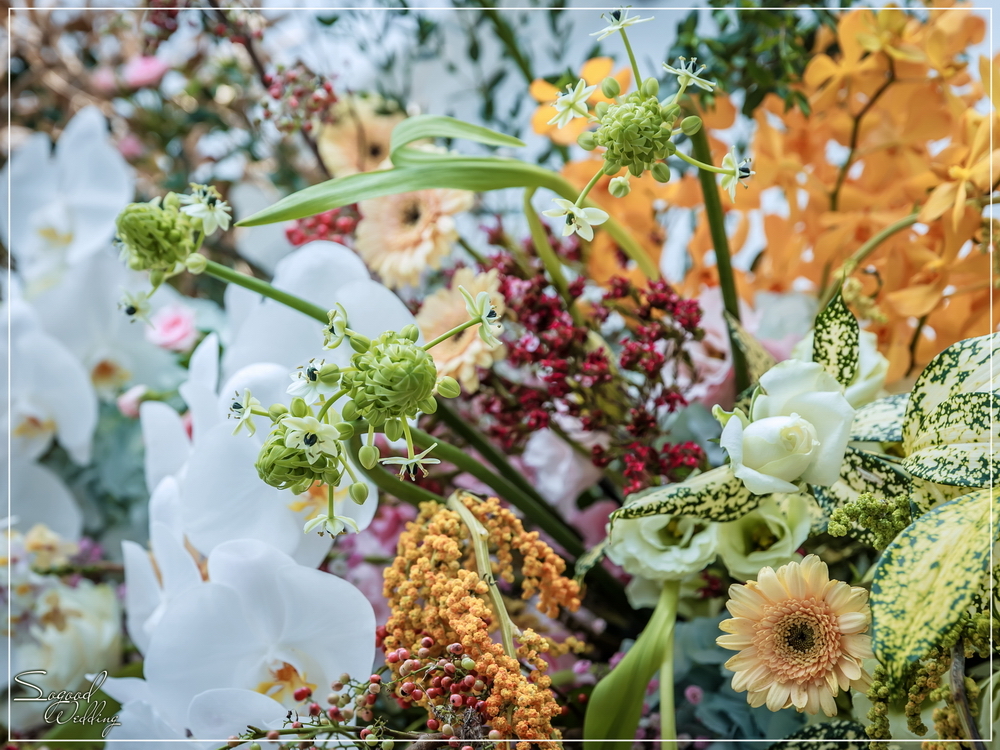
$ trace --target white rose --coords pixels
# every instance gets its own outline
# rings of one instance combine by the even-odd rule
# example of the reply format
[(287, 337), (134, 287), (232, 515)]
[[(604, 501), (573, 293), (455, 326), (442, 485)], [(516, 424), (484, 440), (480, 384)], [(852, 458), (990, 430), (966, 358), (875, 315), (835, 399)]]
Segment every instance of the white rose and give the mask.
[(800, 479), (817, 486), (830, 486), (838, 480), (855, 410), (844, 397), (841, 385), (818, 364), (793, 359), (780, 363), (762, 376), (758, 393), (753, 402), (749, 419), (739, 409), (730, 417), (719, 419), (725, 423), (719, 443), (728, 452), (735, 475), (755, 494), (793, 493), (799, 490), (793, 482)]
[(717, 551), (718, 524), (687, 516), (655, 515), (636, 519), (621, 520), (614, 524), (607, 552), (609, 558), (631, 574), (656, 581), (679, 580), (703, 569), (715, 559)]
[(796, 552), (809, 535), (811, 524), (810, 506), (811, 498), (803, 494), (767, 498), (753, 511), (735, 521), (719, 524), (719, 554), (733, 578), (745, 581), (755, 577), (763, 567), (776, 568), (797, 558)]
[[(875, 400), (884, 386), (889, 367), (889, 360), (879, 352), (877, 335), (870, 331), (860, 331), (858, 365), (855, 376), (845, 390), (845, 398), (856, 409)], [(810, 331), (808, 335), (793, 348), (791, 357), (811, 362), (813, 358), (814, 331)]]

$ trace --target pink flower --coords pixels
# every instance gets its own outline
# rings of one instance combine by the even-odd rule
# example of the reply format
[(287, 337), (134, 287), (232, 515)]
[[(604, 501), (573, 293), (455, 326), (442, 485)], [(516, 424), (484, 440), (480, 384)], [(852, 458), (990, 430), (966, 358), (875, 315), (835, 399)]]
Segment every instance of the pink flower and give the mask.
[(190, 410), (181, 415), (182, 425), (189, 439), (193, 439), (193, 416)]
[(139, 157), (144, 153), (145, 149), (140, 139), (135, 134), (130, 132), (120, 139), (117, 144), (119, 152), (127, 159), (134, 159)]
[(151, 317), (151, 326), (146, 328), (146, 338), (152, 343), (162, 348), (179, 352), (185, 352), (190, 350), (196, 342), (198, 335), (198, 331), (195, 325), (195, 315), (193, 309), (180, 305), (170, 305), (161, 309)]
[(689, 703), (693, 705), (698, 705), (703, 700), (704, 692), (702, 688), (697, 685), (692, 684), (687, 686), (684, 691), (684, 696)]
[(134, 386), (126, 391), (116, 399), (116, 403), (119, 410), (122, 415), (133, 419), (139, 418), (139, 408), (143, 397), (146, 393), (148, 389), (145, 385), (140, 384)]
[(589, 506), (584, 511), (576, 511), (568, 517), (571, 523), (581, 534), (587, 549), (595, 546), (605, 538), (608, 519), (611, 512), (619, 506), (611, 500), (601, 500)]
[(91, 83), (93, 87), (103, 94), (112, 94), (116, 92), (118, 85), (114, 72), (110, 67), (104, 66), (100, 66), (94, 70), (91, 76)]
[(150, 56), (138, 56), (128, 61), (123, 70), (123, 78), (126, 86), (133, 89), (154, 86), (158, 83), (169, 68), (168, 64), (158, 58)]

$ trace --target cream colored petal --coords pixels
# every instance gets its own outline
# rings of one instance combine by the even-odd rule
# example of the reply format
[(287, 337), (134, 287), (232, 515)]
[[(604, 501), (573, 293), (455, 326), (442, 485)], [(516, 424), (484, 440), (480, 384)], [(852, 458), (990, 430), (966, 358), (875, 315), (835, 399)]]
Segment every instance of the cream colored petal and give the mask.
[(838, 626), (842, 634), (854, 634), (861, 633), (867, 629), (868, 625), (868, 618), (866, 614), (861, 612), (849, 612), (838, 617)]
[(759, 660), (756, 649), (751, 646), (732, 657), (725, 663), (725, 667), (733, 672), (749, 670), (759, 665)]
[(726, 634), (728, 635), (719, 636), (716, 641), (718, 645), (724, 648), (734, 650), (740, 650), (748, 647), (752, 645), (753, 641), (752, 637), (739, 634)]
[(856, 634), (843, 636), (841, 640), (841, 648), (845, 652), (856, 659), (861, 660), (875, 658), (871, 648), (871, 638), (867, 635)]
[(767, 691), (766, 704), (768, 709), (772, 711), (776, 711), (786, 707), (790, 704), (790, 687), (788, 683), (774, 682)]
[(829, 717), (837, 716), (838, 711), (837, 706), (833, 696), (830, 692), (821, 689), (819, 693), (820, 704), (824, 713)]
[(792, 684), (791, 688), (790, 697), (793, 705), (799, 710), (804, 709), (808, 702), (808, 691), (803, 685), (797, 684)]
[(779, 602), (788, 599), (788, 593), (777, 577), (776, 573), (770, 567), (765, 567), (759, 572), (757, 581), (760, 592), (772, 602)]
[(858, 662), (851, 658), (845, 657), (841, 657), (837, 665), (847, 678), (852, 681), (860, 679), (862, 674), (862, 670)]

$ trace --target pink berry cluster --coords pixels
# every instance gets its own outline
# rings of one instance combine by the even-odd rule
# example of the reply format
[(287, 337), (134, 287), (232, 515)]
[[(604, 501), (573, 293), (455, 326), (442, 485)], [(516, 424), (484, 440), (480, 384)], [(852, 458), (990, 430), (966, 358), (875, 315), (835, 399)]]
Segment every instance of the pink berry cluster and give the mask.
[(146, 54), (151, 54), (155, 52), (160, 43), (168, 39), (178, 28), (179, 8), (185, 6), (185, 0), (148, 0), (147, 9), (144, 18), (144, 41)]
[(314, 127), (314, 121), (330, 122), (330, 109), (338, 101), (332, 83), (313, 73), (301, 62), (290, 68), (278, 67), (275, 73), (265, 74), (264, 81), (269, 98), (263, 102), (263, 118), (274, 121), (279, 130), (284, 133), (296, 132), (300, 130), (309, 135)]
[(286, 229), (286, 237), (291, 244), (297, 247), (316, 240), (327, 240), (350, 246), (353, 244), (354, 234), (360, 219), (356, 204), (333, 209), (313, 216), (298, 220)]

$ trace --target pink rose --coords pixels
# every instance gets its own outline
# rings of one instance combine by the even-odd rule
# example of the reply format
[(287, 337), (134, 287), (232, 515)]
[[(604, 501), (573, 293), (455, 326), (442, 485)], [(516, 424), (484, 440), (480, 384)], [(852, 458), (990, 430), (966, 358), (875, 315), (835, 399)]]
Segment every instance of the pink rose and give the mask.
[(146, 328), (146, 337), (148, 341), (162, 348), (178, 352), (185, 352), (190, 350), (196, 342), (198, 335), (198, 331), (195, 325), (195, 314), (193, 310), (181, 305), (170, 305), (161, 309), (153, 315), (150, 321), (152, 326)]
[(157, 85), (165, 73), (169, 69), (169, 65), (158, 58), (150, 56), (133, 57), (123, 68), (123, 79), (126, 86), (135, 89)]
[(139, 408), (143, 397), (148, 390), (146, 386), (141, 384), (134, 386), (126, 391), (116, 399), (116, 404), (119, 410), (122, 415), (133, 419), (139, 418), (140, 414)]

